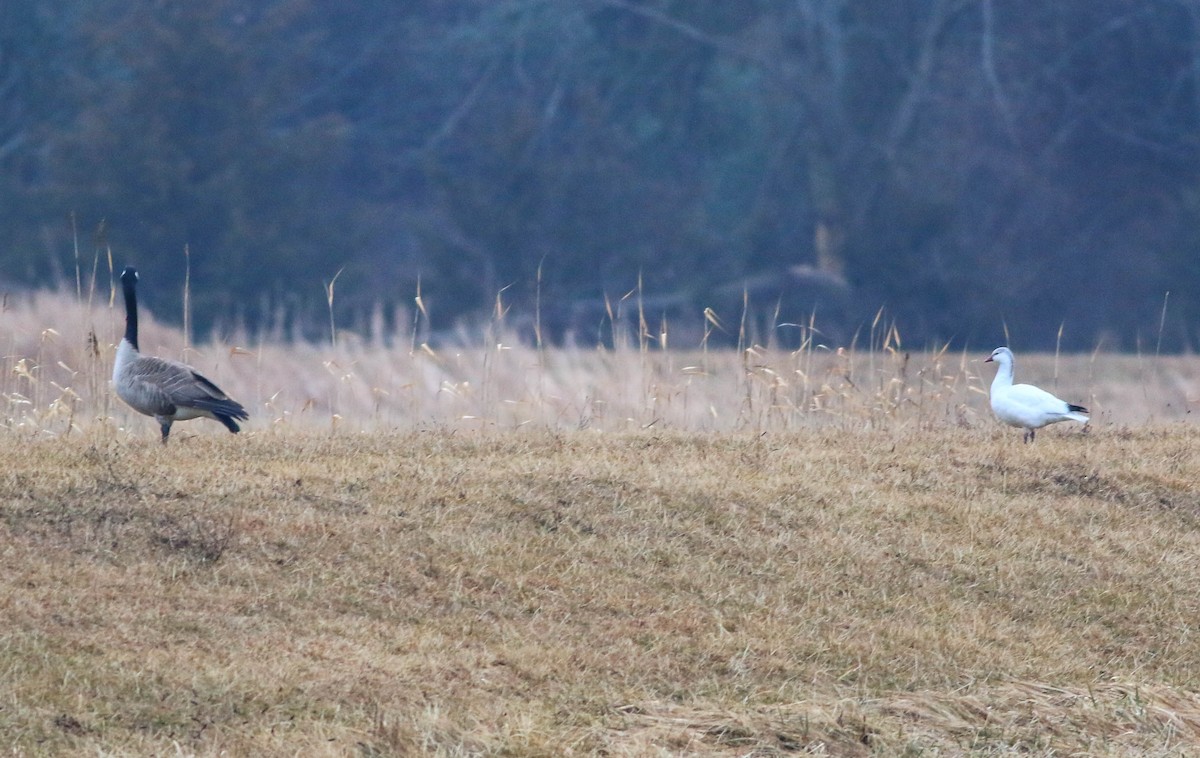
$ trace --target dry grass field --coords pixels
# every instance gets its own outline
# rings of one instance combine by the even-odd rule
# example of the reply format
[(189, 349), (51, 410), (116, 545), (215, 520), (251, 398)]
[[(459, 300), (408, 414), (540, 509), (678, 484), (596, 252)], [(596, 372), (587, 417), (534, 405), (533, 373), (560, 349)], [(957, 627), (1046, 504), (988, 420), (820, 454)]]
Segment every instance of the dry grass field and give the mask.
[(831, 755), (1184, 754), (1200, 748), (1200, 491), (1199, 436), (1189, 426), (1139, 431), (1046, 436), (1032, 447), (999, 430), (947, 428), (916, 433), (826, 430), (786, 434), (522, 432), (294, 433), (182, 438), (171, 447), (99, 433), (49, 440), (4, 439), (0, 499), (0, 733), (18, 754), (445, 755), (771, 755), (797, 751)]
[(1031, 446), (987, 415), (985, 354), (907, 353), (882, 329), (855, 352), (773, 351), (542, 350), (498, 342), (487, 349), (394, 348), (346, 337), (335, 347), (228, 343), (184, 350), (182, 336), (146, 323), (144, 350), (189, 360), (248, 406), (254, 418), (238, 437), (205, 420), (178, 424), (164, 448), (152, 420), (125, 412), (106, 387), (118, 325), (110, 311), (47, 295), (5, 307), (0, 392), (0, 742), (14, 755), (842, 755), (1200, 755), (1200, 454), (1190, 405), (1200, 396), (1200, 361), (1192, 357), (1018, 356), (1018, 374), (1095, 408), (1093, 425), (1047, 428)]

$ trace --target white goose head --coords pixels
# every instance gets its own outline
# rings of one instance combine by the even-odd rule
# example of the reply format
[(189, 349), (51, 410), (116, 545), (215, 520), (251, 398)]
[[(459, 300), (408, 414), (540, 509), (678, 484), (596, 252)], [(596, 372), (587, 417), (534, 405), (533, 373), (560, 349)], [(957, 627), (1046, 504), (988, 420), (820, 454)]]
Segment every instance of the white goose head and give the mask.
[(1002, 365), (1011, 365), (1013, 361), (1013, 352), (1007, 347), (1002, 346), (995, 349), (991, 354), (984, 362), (996, 362)]

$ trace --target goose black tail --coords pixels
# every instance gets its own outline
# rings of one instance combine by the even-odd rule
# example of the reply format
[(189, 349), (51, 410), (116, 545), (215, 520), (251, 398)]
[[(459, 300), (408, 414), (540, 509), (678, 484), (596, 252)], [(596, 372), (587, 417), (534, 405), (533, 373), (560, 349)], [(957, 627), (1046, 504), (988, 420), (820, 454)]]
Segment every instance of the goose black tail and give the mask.
[(215, 413), (215, 418), (223, 424), (224, 424), (229, 431), (236, 434), (240, 431), (240, 428), (232, 416), (221, 413)]
[(250, 416), (241, 404), (229, 399), (222, 400), (205, 400), (194, 403), (194, 407), (210, 412), (216, 420), (220, 421), (231, 433), (237, 433), (241, 430), (235, 420), (247, 420)]
[(1087, 408), (1079, 405), (1072, 404), (1068, 404), (1068, 412), (1075, 412), (1087, 414), (1089, 412)]

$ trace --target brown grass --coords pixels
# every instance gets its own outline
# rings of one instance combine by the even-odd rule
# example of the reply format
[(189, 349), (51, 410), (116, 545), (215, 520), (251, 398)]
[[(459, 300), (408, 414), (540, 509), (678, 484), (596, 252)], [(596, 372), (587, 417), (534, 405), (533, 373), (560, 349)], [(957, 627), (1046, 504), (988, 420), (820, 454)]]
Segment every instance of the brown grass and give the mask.
[(490, 348), (390, 348), (340, 332), (336, 346), (214, 344), (185, 350), (182, 336), (147, 319), (142, 340), (146, 352), (188, 359), (251, 409), (252, 422), (238, 438), (204, 420), (177, 425), (168, 448), (158, 445), (155, 424), (113, 402), (107, 380), (120, 319), (65, 297), (41, 295), (4, 306), (0, 387), (0, 703), (0, 735), (15, 754), (472, 755), (1166, 755), (1200, 754), (1200, 644), (1191, 627), (1200, 612), (1200, 458), (1189, 408), (1200, 392), (1200, 362), (1191, 357), (1019, 356), (1018, 374), (1094, 408), (1092, 426), (1048, 428), (1032, 446), (988, 416), (984, 356), (904, 351), (894, 333), (870, 336), (873, 352), (749, 348), (745, 351), (539, 350), (497, 340)]
[(1199, 435), (1188, 425), (1139, 430), (1045, 435), (1033, 447), (998, 429), (811, 431), (791, 435), (549, 432), (202, 435), (163, 448), (150, 437), (132, 442), (105, 430), (40, 441), (5, 436), (0, 489), (0, 731), (18, 753), (334, 755), (463, 754), (768, 755), (797, 751), (832, 755), (1177, 754), (1200, 749), (1200, 641), (1191, 626), (1200, 613)]
[[(615, 349), (583, 348), (541, 350), (520, 344), (496, 327), (490, 347), (388, 345), (341, 332), (336, 345), (254, 343), (245, 337), (188, 348), (182, 333), (160, 325), (144, 314), (141, 341), (144, 352), (189, 362), (250, 409), (250, 430), (333, 428), (349, 431), (441, 428), (480, 430), (538, 428), (630, 431), (647, 428), (698, 431), (793, 431), (817, 427), (926, 429), (947, 424), (992, 425), (985, 392), (993, 370), (981, 362), (992, 346), (973, 353), (905, 349), (895, 331), (878, 326), (861, 339), (875, 350), (829, 350), (814, 340), (795, 352), (753, 345), (744, 350), (652, 349), (649, 342)], [(113, 354), (123, 328), (123, 315), (109, 307), (89, 306), (67, 296), (41, 293), (7, 301), (0, 322), (0, 425), (35, 436), (62, 435), (101, 422), (140, 437), (158, 433), (155, 423), (114, 402), (109, 386)], [(1200, 397), (1200, 361), (1193, 356), (1144, 358), (1107, 354), (1058, 356), (1018, 354), (1018, 380), (1030, 380), (1092, 409), (1094, 426), (1125, 426), (1186, 420)], [(177, 426), (172, 435), (225, 435), (217, 424), (194, 422)]]

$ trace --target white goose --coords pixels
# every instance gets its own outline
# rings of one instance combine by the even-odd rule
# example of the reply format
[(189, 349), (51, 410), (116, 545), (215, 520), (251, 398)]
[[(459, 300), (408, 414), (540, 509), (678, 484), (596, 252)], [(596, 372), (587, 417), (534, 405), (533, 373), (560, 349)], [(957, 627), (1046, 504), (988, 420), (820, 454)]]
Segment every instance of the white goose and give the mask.
[(1036, 430), (1053, 423), (1068, 420), (1078, 421), (1086, 424), (1089, 420), (1087, 407), (1068, 403), (1037, 387), (1025, 384), (1013, 384), (1014, 358), (1012, 351), (1007, 347), (997, 347), (985, 361), (1000, 364), (997, 373), (991, 385), (990, 398), (991, 408), (998, 419), (1007, 424), (1025, 429), (1024, 441), (1033, 442)]
[(126, 332), (118, 347), (113, 372), (113, 383), (117, 395), (135, 411), (155, 417), (160, 424), (163, 445), (167, 443), (173, 421), (206, 417), (219, 421), (235, 434), (240, 430), (236, 421), (249, 419), (244, 407), (224, 394), (216, 385), (186, 364), (141, 354), (138, 345), (138, 317), (136, 291), (138, 275), (134, 267), (127, 267), (121, 275), (126, 309)]

